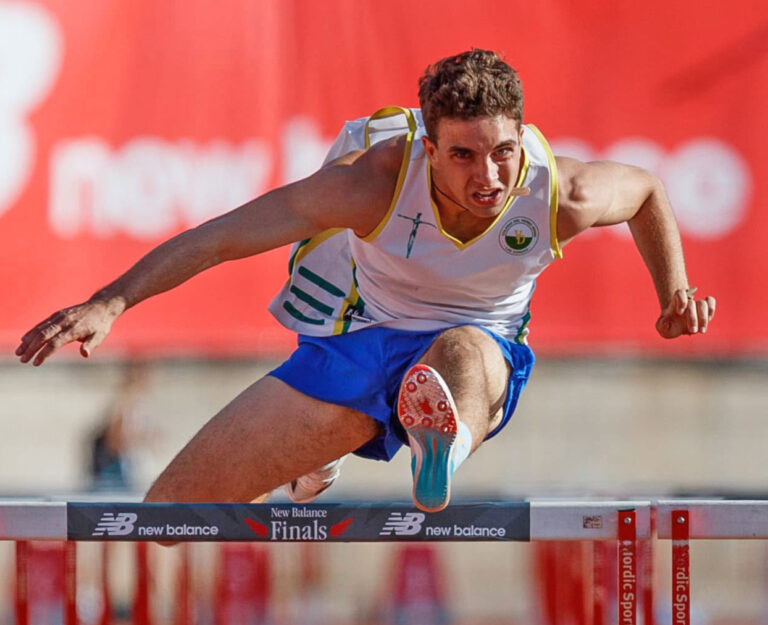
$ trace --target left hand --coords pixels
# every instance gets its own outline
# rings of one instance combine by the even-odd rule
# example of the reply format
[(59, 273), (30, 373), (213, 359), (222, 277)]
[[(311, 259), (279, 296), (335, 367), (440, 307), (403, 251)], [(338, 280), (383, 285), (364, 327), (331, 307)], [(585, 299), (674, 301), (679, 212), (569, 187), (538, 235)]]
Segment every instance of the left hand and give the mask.
[(656, 323), (657, 332), (664, 338), (672, 339), (684, 334), (689, 335), (706, 333), (709, 323), (715, 314), (716, 302), (715, 298), (711, 296), (698, 300), (693, 297), (691, 290), (679, 289), (674, 294), (668, 306), (664, 309)]

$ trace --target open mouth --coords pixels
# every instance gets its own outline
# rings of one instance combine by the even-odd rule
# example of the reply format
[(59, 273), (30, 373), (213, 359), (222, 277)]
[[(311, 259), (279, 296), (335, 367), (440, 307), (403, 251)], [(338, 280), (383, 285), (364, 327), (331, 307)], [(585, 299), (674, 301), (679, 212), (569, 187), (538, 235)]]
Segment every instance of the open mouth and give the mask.
[(500, 200), (503, 192), (499, 189), (494, 189), (496, 190), (474, 192), (472, 195), (476, 202), (483, 205), (492, 205), (497, 204)]

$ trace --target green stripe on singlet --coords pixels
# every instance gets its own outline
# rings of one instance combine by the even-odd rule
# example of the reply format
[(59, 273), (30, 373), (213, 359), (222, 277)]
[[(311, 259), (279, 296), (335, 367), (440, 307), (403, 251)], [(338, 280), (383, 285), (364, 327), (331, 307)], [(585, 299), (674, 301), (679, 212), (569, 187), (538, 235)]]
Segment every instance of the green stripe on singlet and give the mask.
[(318, 325), (323, 325), (326, 321), (322, 319), (316, 319), (308, 317), (303, 314), (299, 311), (289, 302), (285, 301), (283, 304), (283, 308), (292, 316), (298, 320), (309, 324)]
[(294, 285), (290, 287), (290, 292), (292, 293), (301, 300), (316, 310), (328, 316), (333, 315), (333, 308), (318, 300), (306, 292), (300, 289)]
[(525, 332), (530, 321), (531, 316), (530, 312), (526, 312), (522, 319), (522, 324), (516, 336), (515, 337), (514, 342), (518, 344), (525, 344)]
[(340, 288), (303, 266), (299, 266), (298, 273), (305, 278), (334, 296), (341, 297), (346, 297), (346, 293)]

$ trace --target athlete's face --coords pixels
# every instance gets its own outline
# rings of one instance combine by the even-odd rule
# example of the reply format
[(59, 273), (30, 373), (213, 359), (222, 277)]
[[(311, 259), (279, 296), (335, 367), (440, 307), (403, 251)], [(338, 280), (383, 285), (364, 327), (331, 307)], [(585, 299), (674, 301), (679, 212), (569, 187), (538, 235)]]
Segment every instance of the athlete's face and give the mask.
[(480, 218), (491, 218), (499, 214), (505, 205), (518, 177), (521, 159), (522, 129), (514, 119), (504, 116), (470, 118), (469, 120), (443, 118), (439, 120), (436, 131), (436, 143), (425, 137), (423, 143), (431, 165), (433, 181), (440, 189), (461, 205), (463, 209), (448, 200), (436, 190), (433, 194), (442, 211), (454, 212), (465, 210)]

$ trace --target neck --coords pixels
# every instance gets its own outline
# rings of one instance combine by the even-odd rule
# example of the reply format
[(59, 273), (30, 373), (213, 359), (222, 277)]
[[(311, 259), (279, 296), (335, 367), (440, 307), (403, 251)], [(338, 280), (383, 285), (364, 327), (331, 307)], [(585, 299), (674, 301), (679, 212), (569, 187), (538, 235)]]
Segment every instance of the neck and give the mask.
[(441, 188), (433, 179), (431, 184), (434, 191), (432, 195), (439, 212), (443, 229), (451, 236), (463, 242), (467, 242), (483, 232), (488, 227), (488, 219), (478, 217), (466, 206), (459, 202)]

